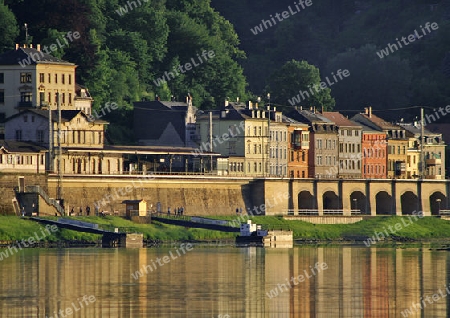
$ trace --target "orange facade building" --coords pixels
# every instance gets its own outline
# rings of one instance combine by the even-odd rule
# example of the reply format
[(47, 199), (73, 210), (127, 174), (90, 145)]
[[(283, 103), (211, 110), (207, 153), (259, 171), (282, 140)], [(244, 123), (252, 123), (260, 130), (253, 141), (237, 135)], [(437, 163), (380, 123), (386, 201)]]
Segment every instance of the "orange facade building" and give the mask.
[(308, 125), (297, 122), (289, 118), (285, 118), (288, 123), (288, 137), (289, 135), (288, 144), (288, 177), (293, 178), (308, 178), (308, 162), (309, 140), (309, 129)]
[(373, 130), (366, 126), (362, 125), (363, 129), (362, 138), (362, 178), (369, 178), (367, 179), (375, 178), (382, 179), (387, 178), (387, 146), (386, 133), (379, 131)]

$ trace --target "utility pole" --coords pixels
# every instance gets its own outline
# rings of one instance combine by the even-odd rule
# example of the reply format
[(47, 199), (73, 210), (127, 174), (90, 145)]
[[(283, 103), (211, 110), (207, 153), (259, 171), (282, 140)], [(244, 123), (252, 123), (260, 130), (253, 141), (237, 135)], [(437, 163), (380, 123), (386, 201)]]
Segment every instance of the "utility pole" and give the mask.
[(58, 120), (57, 131), (58, 129), (57, 135), (58, 157), (58, 164), (57, 169), (58, 173), (57, 192), (57, 199), (62, 208), (63, 204), (64, 206), (62, 199), (63, 192), (62, 179), (62, 157), (61, 136), (61, 105), (60, 94), (58, 91), (57, 96), (57, 104)]
[(213, 160), (212, 162), (213, 156), (212, 157), (213, 147), (213, 139), (212, 141), (213, 133), (212, 116), (212, 111), (210, 111), (209, 114), (209, 131), (210, 149), (211, 153), (210, 160), (210, 171), (212, 174), (213, 166)]
[[(267, 156), (268, 160), (267, 159), (268, 174), (270, 177), (271, 173), (271, 167), (270, 163), (271, 151), (271, 143), (270, 124), (271, 119), (270, 100), (270, 93), (267, 94), (268, 102), (268, 133), (267, 137), (268, 143), (268, 152)], [(263, 154), (265, 151), (265, 149), (263, 149)], [(265, 166), (264, 168), (264, 173), (265, 171)]]
[(48, 172), (51, 173), (54, 171), (54, 167), (53, 162), (54, 158), (53, 153), (53, 143), (54, 141), (53, 130), (52, 113), (51, 106), (49, 103), (48, 107), (49, 127), (49, 134), (48, 159)]
[(425, 171), (424, 152), (424, 110), (425, 109), (421, 108), (421, 136), (420, 141), (421, 139), (420, 152), (420, 157), (421, 167), (420, 178), (423, 179), (424, 179), (425, 175)]

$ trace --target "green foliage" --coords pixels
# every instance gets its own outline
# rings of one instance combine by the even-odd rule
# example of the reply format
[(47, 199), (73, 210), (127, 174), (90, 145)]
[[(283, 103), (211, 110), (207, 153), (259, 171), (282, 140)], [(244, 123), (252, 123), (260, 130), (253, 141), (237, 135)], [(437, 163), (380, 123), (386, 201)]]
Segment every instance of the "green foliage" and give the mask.
[[(282, 68), (276, 71), (271, 77), (271, 82), (270, 89), (274, 102), (282, 105), (286, 105), (288, 100), (299, 94), (299, 91), (308, 91), (316, 85), (319, 86), (322, 81), (320, 75), (319, 70), (314, 66), (309, 64), (305, 61), (298, 61), (292, 60), (285, 63)], [(309, 106), (324, 107), (325, 110), (331, 110), (335, 103), (334, 99), (330, 95), (330, 88), (319, 89), (318, 92), (314, 90), (315, 94), (310, 96), (307, 100), (303, 101), (300, 105)]]
[(19, 30), (16, 19), (14, 15), (9, 8), (5, 5), (3, 0), (0, 0), (0, 52), (2, 52), (13, 48), (14, 46), (15, 38), (19, 35)]

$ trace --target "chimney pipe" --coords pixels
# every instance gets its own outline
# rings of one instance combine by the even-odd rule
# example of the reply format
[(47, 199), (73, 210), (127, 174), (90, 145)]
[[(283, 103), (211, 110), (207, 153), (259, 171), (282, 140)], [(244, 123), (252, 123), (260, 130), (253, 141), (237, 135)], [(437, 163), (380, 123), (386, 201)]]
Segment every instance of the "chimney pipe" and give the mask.
[(19, 44), (16, 43), (15, 46), (15, 50), (18, 50), (19, 48)]
[(41, 45), (39, 44), (38, 43), (36, 47), (37, 51), (41, 51)]
[(30, 48), (33, 48), (33, 44), (30, 44)]
[(369, 118), (373, 117), (372, 116), (372, 108), (373, 107), (369, 106), (369, 111), (368, 109), (369, 113)]

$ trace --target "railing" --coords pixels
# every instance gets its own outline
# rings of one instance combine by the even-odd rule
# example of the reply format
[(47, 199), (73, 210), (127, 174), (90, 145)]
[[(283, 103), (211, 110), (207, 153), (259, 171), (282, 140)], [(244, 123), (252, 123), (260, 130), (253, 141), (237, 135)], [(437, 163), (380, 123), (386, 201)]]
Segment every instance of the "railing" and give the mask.
[[(322, 215), (339, 215), (341, 216), (345, 215), (345, 212), (350, 212), (350, 215), (359, 215), (361, 214), (361, 210), (357, 209), (348, 210), (338, 209), (324, 209)], [(287, 215), (288, 215), (294, 216), (292, 215), (311, 216), (319, 216), (319, 210), (317, 209), (299, 209), (296, 214), (296, 210), (289, 209)]]
[(40, 195), (46, 202), (48, 204), (56, 208), (56, 210), (61, 214), (59, 215), (63, 215), (65, 214), (64, 210), (59, 203), (54, 199), (49, 198), (49, 197), (45, 191), (39, 186), (26, 186), (25, 188), (25, 192), (32, 193), (36, 193)]

